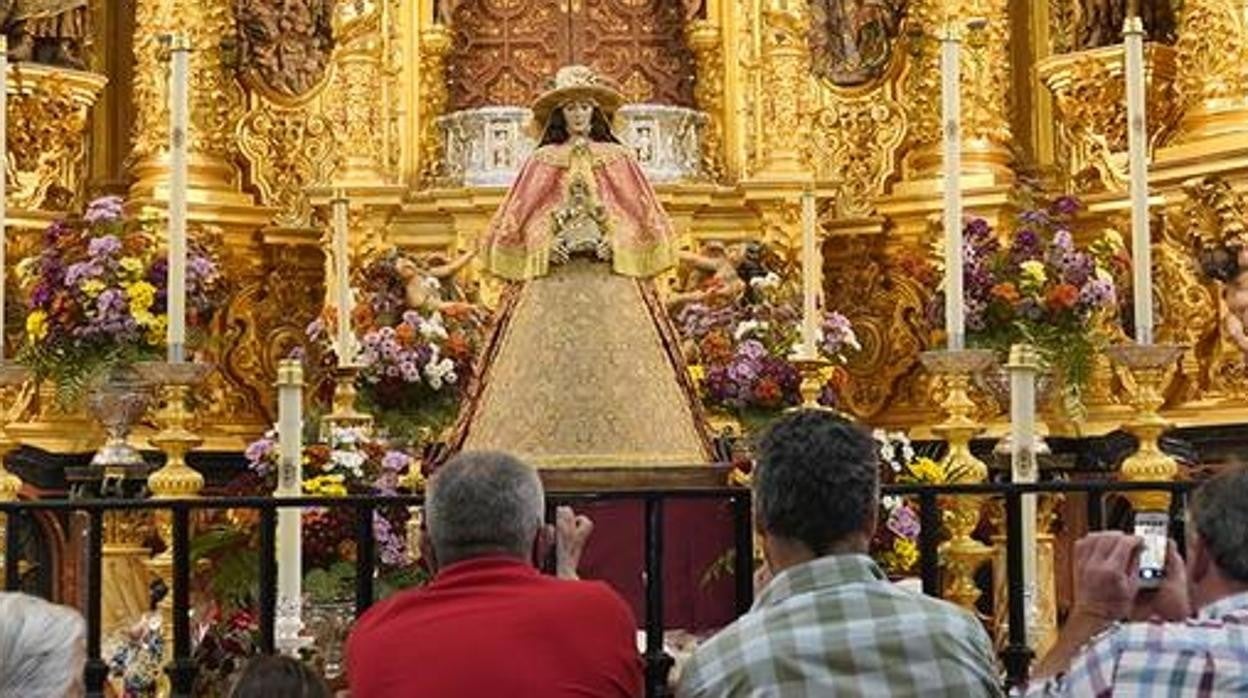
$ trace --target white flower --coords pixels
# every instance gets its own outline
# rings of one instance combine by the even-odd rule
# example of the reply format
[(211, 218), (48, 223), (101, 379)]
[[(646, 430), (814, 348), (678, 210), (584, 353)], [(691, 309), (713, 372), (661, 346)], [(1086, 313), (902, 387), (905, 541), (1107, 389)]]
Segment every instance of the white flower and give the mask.
[(735, 329), (734, 334), (734, 339), (738, 341), (746, 337), (756, 333), (766, 331), (769, 327), (769, 323), (752, 319), (740, 322)]
[(435, 345), (432, 356), (424, 369), (425, 377), (428, 384), (433, 390), (440, 390), (443, 384), (453, 384), (458, 380), (454, 370), (454, 361), (449, 358), (440, 358)]
[(886, 511), (891, 512), (902, 504), (902, 498), (894, 495), (889, 495), (881, 498), (882, 505)]
[(426, 340), (435, 338), (444, 339), (448, 339), (448, 334), (443, 324), (440, 313), (434, 313), (430, 318), (423, 320), (420, 326), (420, 333)]
[(331, 454), (331, 461), (335, 468), (344, 470), (357, 477), (363, 477), (363, 468), (366, 458), (361, 452), (353, 450), (334, 450)]
[(764, 276), (756, 276), (750, 280), (750, 286), (757, 290), (764, 290), (776, 288), (780, 285), (781, 281), (780, 277), (774, 272), (770, 272)]
[(422, 280), (422, 285), (428, 290), (435, 292), (441, 291), (442, 285), (440, 281), (437, 277), (431, 276), (425, 276)]

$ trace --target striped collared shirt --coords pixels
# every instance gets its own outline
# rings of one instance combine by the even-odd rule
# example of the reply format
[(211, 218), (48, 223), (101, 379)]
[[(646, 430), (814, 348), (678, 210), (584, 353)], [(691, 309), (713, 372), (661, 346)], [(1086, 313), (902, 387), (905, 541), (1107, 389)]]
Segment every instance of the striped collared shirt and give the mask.
[(1154, 621), (1116, 624), (1092, 640), (1074, 660), (1065, 674), (1029, 688), (1026, 696), (1063, 696), (1097, 698), (1154, 695), (1181, 696), (1194, 698), (1248, 694), (1248, 591), (1228, 597), (1202, 608), (1195, 617), (1181, 622)]
[(782, 571), (761, 593), (750, 611), (698, 648), (682, 673), (677, 694), (683, 698), (728, 697), (774, 698), (806, 696), (954, 696), (964, 698), (1002, 694), (989, 639), (981, 624), (969, 614), (948, 603), (900, 589), (888, 581), (870, 558), (863, 555), (826, 556)]

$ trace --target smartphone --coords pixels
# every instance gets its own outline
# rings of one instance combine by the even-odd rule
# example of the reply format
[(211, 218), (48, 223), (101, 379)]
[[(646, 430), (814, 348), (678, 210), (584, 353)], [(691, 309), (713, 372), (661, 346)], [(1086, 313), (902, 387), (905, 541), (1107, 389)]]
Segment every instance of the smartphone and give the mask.
[(1143, 540), (1143, 547), (1140, 553), (1138, 571), (1140, 586), (1144, 588), (1153, 588), (1158, 586), (1165, 575), (1165, 564), (1167, 556), (1169, 515), (1165, 511), (1144, 511), (1136, 513), (1134, 521), (1134, 535)]

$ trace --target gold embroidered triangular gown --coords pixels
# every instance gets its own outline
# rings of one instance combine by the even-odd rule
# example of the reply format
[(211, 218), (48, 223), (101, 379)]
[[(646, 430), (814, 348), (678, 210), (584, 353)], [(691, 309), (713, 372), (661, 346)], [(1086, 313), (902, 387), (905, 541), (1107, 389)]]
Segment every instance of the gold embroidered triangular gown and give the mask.
[(505, 450), (544, 468), (692, 465), (707, 462), (709, 455), (696, 404), (669, 322), (649, 278), (671, 265), (670, 226), (633, 158), (622, 145), (595, 144), (541, 148), (524, 168), (495, 219), (486, 248), (486, 265), (497, 275), (514, 280), (505, 293), (494, 334), (479, 369), (477, 385), (459, 425), (458, 444), (464, 450)]

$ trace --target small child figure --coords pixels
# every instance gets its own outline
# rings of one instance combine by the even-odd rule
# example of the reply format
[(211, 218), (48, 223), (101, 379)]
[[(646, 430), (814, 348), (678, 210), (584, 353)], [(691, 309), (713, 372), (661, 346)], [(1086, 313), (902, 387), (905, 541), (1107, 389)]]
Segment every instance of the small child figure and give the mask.
[(1227, 241), (1219, 245), (1203, 249), (1200, 253), (1200, 265), (1205, 275), (1222, 283), (1226, 311), (1223, 321), (1225, 330), (1233, 342), (1248, 356), (1248, 334), (1244, 331), (1248, 321), (1248, 246), (1240, 242)]

